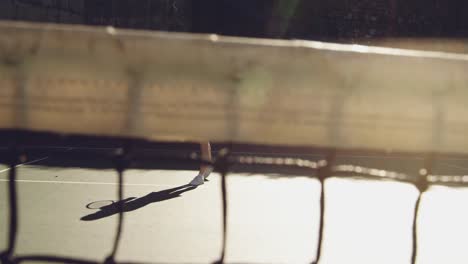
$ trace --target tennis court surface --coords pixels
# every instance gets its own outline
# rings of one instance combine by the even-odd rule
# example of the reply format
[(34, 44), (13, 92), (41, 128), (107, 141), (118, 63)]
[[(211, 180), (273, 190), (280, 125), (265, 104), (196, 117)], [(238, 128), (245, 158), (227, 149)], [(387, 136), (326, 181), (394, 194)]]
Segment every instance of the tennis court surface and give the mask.
[[(114, 170), (84, 161), (70, 160), (74, 153), (108, 151), (113, 149), (61, 147), (37, 149), (28, 163), (18, 166), (19, 230), (16, 255), (55, 255), (103, 261), (111, 251), (117, 222), (117, 212), (111, 203), (116, 201), (117, 178)], [(168, 170), (142, 169), (129, 169), (124, 172), (124, 221), (122, 239), (116, 259), (120, 261), (170, 263), (210, 263), (219, 259), (222, 242), (222, 213), (220, 176), (214, 172), (205, 184), (195, 189), (185, 186), (196, 174), (196, 170), (174, 169)], [(232, 173), (227, 176), (228, 214), (228, 229), (225, 261), (229, 263), (309, 263), (314, 260), (318, 236), (320, 182), (305, 175), (262, 174)], [(416, 188), (409, 184), (390, 182), (330, 178), (326, 182), (326, 209), (322, 258), (323, 263), (407, 263), (411, 256), (411, 231), (414, 203), (418, 195)], [(467, 242), (468, 232), (464, 227), (468, 217), (463, 203), (468, 197), (467, 190), (442, 187), (434, 187), (424, 194), (420, 215), (418, 263), (465, 263), (468, 257), (462, 246)], [(405, 157), (349, 156), (338, 157), (341, 162), (388, 168), (416, 169), (423, 159)], [(8, 212), (7, 182), (9, 169), (3, 165), (0, 169), (0, 211)], [(453, 159), (437, 162), (446, 169), (460, 173), (467, 161)], [(4, 238), (0, 240), (0, 248), (6, 248), (7, 214), (2, 214), (0, 233)], [(179, 151), (167, 147), (161, 150), (145, 150), (159, 152)], [(64, 155), (50, 155), (51, 149)]]

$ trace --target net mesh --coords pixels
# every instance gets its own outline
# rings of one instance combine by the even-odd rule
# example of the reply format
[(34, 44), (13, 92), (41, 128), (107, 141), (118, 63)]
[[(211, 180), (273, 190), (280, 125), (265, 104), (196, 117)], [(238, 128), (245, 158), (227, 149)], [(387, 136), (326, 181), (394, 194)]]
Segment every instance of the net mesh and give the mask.
[[(244, 171), (265, 171), (280, 170), (285, 171), (299, 169), (319, 181), (322, 187), (320, 193), (320, 214), (316, 253), (312, 263), (319, 263), (321, 255), (323, 240), (327, 238), (324, 233), (324, 228), (326, 204), (325, 200), (326, 194), (325, 182), (332, 177), (353, 178), (361, 178), (369, 180), (386, 180), (409, 183), (415, 186), (419, 191), (419, 195), (414, 205), (413, 221), (411, 234), (412, 240), (412, 253), (410, 263), (416, 263), (418, 250), (418, 218), (420, 214), (420, 205), (428, 188), (434, 185), (452, 186), (459, 187), (468, 185), (468, 175), (434, 175), (433, 170), (437, 155), (433, 153), (425, 153), (424, 166), (416, 175), (348, 164), (337, 164), (336, 157), (341, 151), (333, 148), (316, 150), (326, 154), (324, 159), (314, 160), (291, 157), (285, 157), (258, 155), (231, 155), (228, 148), (222, 148), (213, 161), (202, 160), (196, 153), (176, 154), (167, 154), (150, 158), (157, 164), (163, 164), (169, 162), (181, 162), (193, 165), (205, 165), (212, 166), (215, 171), (221, 174), (222, 225), (222, 246), (217, 263), (224, 263), (228, 228), (228, 186), (226, 179), (232, 171), (241, 165)], [(9, 166), (8, 188), (9, 194), (9, 223), (8, 246), (1, 254), (2, 263), (44, 262), (69, 263), (119, 263), (114, 259), (120, 247), (121, 235), (125, 227), (123, 203), (116, 203), (118, 214), (118, 224), (115, 231), (115, 238), (108, 257), (103, 260), (92, 260), (72, 258), (65, 256), (43, 255), (15, 255), (19, 225), (17, 188), (16, 184), (17, 174), (17, 165), (25, 162), (28, 154), (22, 147), (22, 139), (33, 136), (36, 132), (13, 131), (1, 132), (8, 135), (18, 135), (3, 156), (1, 161)], [(119, 201), (123, 200), (125, 170), (141, 158), (133, 154), (132, 140), (120, 140), (122, 146), (117, 148), (113, 154), (106, 157), (111, 160), (117, 176), (118, 187), (116, 191)], [(231, 142), (231, 148), (237, 145)], [(289, 177), (285, 173), (282, 177)]]

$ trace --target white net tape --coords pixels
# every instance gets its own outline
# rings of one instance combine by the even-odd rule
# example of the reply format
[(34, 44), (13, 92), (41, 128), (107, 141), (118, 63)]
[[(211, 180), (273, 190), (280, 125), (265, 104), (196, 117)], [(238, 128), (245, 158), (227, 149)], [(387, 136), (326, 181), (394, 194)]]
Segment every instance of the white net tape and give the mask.
[(264, 40), (227, 37), (120, 30), (109, 28), (97, 28), (1, 22), (0, 28), (0, 128), (20, 128), (32, 130), (117, 136), (133, 136), (157, 140), (224, 141), (284, 145), (299, 145), (365, 149), (415, 151), (466, 152), (468, 143), (465, 139), (465, 131), (468, 127), (466, 102), (468, 98), (468, 55), (439, 52), (419, 51), (302, 41)]

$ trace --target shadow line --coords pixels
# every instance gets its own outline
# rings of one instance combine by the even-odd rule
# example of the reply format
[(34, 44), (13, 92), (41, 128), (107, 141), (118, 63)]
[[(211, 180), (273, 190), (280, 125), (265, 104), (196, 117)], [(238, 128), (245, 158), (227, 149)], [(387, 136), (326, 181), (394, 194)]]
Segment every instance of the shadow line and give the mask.
[(131, 197), (115, 203), (101, 207), (100, 210), (94, 213), (81, 217), (81, 221), (91, 221), (100, 219), (114, 215), (119, 213), (118, 209), (120, 204), (122, 204), (123, 212), (128, 212), (136, 210), (153, 203), (164, 201), (175, 198), (180, 197), (182, 193), (196, 189), (197, 187), (186, 184), (173, 188), (151, 193), (139, 198)]

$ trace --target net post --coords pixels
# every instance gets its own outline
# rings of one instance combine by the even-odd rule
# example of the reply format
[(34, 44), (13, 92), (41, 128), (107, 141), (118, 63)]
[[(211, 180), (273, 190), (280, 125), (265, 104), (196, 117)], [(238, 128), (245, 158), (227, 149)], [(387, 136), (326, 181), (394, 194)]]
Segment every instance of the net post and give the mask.
[(325, 203), (325, 180), (331, 176), (333, 171), (333, 167), (335, 162), (336, 156), (336, 150), (331, 148), (328, 152), (325, 160), (318, 161), (318, 171), (317, 176), (321, 186), (320, 199), (320, 214), (318, 235), (318, 239), (315, 259), (311, 264), (318, 264), (320, 261), (322, 249), (323, 236), (324, 230)]
[(3, 264), (10, 264), (14, 263), (13, 255), (15, 250), (17, 238), (19, 217), (18, 214), (18, 203), (17, 190), (16, 179), (17, 173), (16, 169), (17, 165), (21, 163), (25, 158), (20, 149), (18, 145), (18, 139), (16, 135), (14, 137), (13, 144), (9, 148), (6, 160), (6, 162), (9, 168), (8, 179), (9, 213), (9, 225), (8, 242), (8, 246), (6, 250), (0, 253), (0, 262)]
[(426, 155), (424, 162), (424, 168), (420, 168), (419, 174), (418, 181), (414, 183), (416, 188), (418, 189), (418, 195), (417, 199), (415, 203), (414, 210), (412, 225), (412, 245), (411, 264), (415, 264), (417, 259), (418, 243), (418, 235), (417, 231), (418, 227), (417, 223), (419, 215), (421, 201), (424, 193), (429, 187), (429, 183), (427, 177), (428, 176), (433, 174), (433, 168), (435, 161), (435, 153), (430, 153)]
[(222, 215), (223, 219), (222, 220), (223, 228), (222, 247), (221, 254), (219, 260), (215, 261), (214, 264), (220, 264), (224, 263), (227, 241), (227, 209), (228, 211), (227, 204), (227, 190), (226, 177), (229, 171), (231, 164), (229, 160), (229, 154), (230, 154), (228, 149), (225, 148), (220, 150), (218, 154), (214, 163), (214, 170), (220, 173), (221, 177), (221, 183), (222, 205)]
[(113, 159), (114, 165), (114, 169), (116, 170), (118, 178), (118, 186), (117, 193), (119, 202), (116, 204), (118, 212), (118, 221), (113, 245), (112, 250), (108, 257), (105, 259), (104, 263), (109, 264), (115, 264), (115, 257), (121, 240), (121, 236), (123, 228), (124, 216), (124, 204), (120, 201), (123, 201), (123, 185), (124, 181), (123, 176), (124, 170), (130, 166), (129, 148), (126, 146), (121, 148), (116, 149)]

